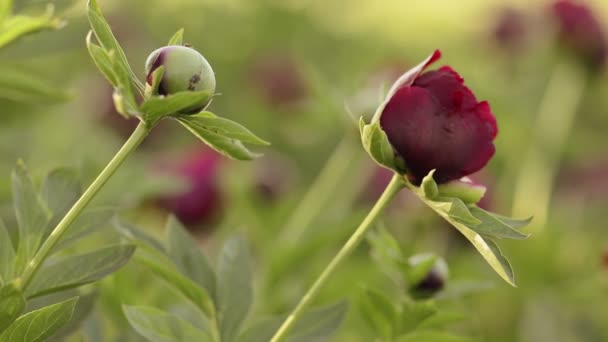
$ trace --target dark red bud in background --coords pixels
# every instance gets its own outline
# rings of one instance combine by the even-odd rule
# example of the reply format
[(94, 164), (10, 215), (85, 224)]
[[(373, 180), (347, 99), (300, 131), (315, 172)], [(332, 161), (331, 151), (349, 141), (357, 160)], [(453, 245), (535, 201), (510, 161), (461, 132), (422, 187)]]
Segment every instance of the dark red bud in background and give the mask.
[(428, 262), (431, 258), (435, 259), (434, 263), (425, 275), (418, 281), (409, 284), (409, 294), (415, 299), (427, 299), (432, 297), (442, 290), (443, 290), (448, 279), (449, 273), (447, 263), (443, 259), (430, 254), (419, 254), (411, 257), (408, 261), (411, 266), (415, 267), (423, 263)]
[[(380, 117), (380, 124), (398, 155), (404, 160), (407, 174), (414, 184), (418, 184), (431, 170), (436, 169), (434, 176), (437, 183), (443, 183), (463, 177), (479, 170), (485, 166), (495, 152), (493, 141), (497, 134), (497, 124), (489, 105), (486, 101), (479, 102), (469, 88), (464, 85), (464, 79), (449, 66), (444, 66), (439, 69), (418, 74), (409, 84), (402, 85), (388, 101)], [(424, 68), (442, 56), (437, 50)]]
[(196, 227), (213, 224), (219, 218), (222, 207), (222, 197), (218, 181), (221, 160), (221, 156), (213, 150), (204, 148), (187, 155), (177, 167), (170, 171), (174, 174), (184, 179), (187, 183), (187, 189), (183, 192), (167, 196), (159, 200), (160, 205), (165, 209), (173, 214), (184, 224), (192, 230), (196, 230)]
[(298, 65), (294, 58), (286, 53), (279, 52), (255, 58), (251, 66), (249, 82), (252, 88), (255, 92), (263, 101), (272, 106), (285, 107), (289, 109), (299, 106), (306, 101), (309, 95), (306, 82)]
[(497, 15), (492, 34), (496, 45), (508, 52), (514, 53), (519, 52), (524, 45), (527, 38), (528, 31), (526, 15), (522, 11), (512, 8), (503, 8)]
[(591, 9), (585, 5), (569, 0), (561, 0), (555, 2), (551, 8), (551, 12), (555, 19), (558, 25), (558, 38), (560, 43), (565, 47), (581, 58), (588, 66), (594, 69), (600, 68), (604, 66), (608, 57), (608, 41), (599, 21)]

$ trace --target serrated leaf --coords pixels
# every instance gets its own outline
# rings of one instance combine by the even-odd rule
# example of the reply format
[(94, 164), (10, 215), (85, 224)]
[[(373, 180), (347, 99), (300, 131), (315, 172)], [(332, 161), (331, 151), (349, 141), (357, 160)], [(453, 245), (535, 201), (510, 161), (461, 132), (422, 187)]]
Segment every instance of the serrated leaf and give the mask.
[[(8, 283), (0, 288), (0, 334), (17, 319), (25, 307), (26, 301), (21, 291), (12, 283)], [(3, 341), (1, 337), (0, 341)]]
[(453, 219), (445, 210), (442, 210), (437, 207), (437, 203), (420, 196), (421, 200), (457, 229), (468, 239), (492, 268), (506, 281), (513, 286), (515, 286), (513, 272), (506, 258), (500, 253), (496, 253), (495, 244), (488, 239), (477, 233), (466, 225), (458, 220)]
[(434, 169), (430, 171), (428, 175), (423, 178), (422, 182), (420, 187), (423, 195), (427, 198), (432, 200), (436, 198), (438, 196), (439, 192), (437, 183), (434, 181), (433, 176), (436, 170)]
[(42, 198), (51, 212), (52, 216), (50, 226), (54, 226), (64, 217), (67, 212), (80, 197), (81, 193), (81, 185), (79, 180), (75, 171), (65, 168), (59, 168), (50, 172), (43, 181), (40, 192)]
[(17, 320), (0, 335), (0, 342), (21, 342), (25, 341), (32, 342), (40, 342), (45, 340), (64, 326), (71, 319), (78, 297), (63, 302), (46, 307), (29, 313), (21, 317)]
[(497, 238), (520, 239), (525, 239), (529, 237), (529, 234), (524, 233), (506, 224), (493, 214), (477, 207), (474, 207), (469, 209), (473, 215), (481, 221), (481, 223), (471, 228), (478, 233), (487, 236)]
[(389, 340), (394, 336), (396, 327), (395, 328), (399, 314), (393, 302), (383, 294), (371, 289), (367, 289), (361, 294), (360, 299), (361, 313), (366, 321), (374, 330), (377, 334), (387, 340)]
[(361, 133), (362, 131), (361, 137), (364, 148), (372, 158), (375, 161), (382, 166), (394, 170), (396, 166), (394, 151), (392, 146), (388, 140), (386, 133), (382, 130), (379, 123), (377, 122), (367, 125), (365, 125), (362, 117), (360, 120)]
[(15, 252), (11, 242), (11, 239), (2, 219), (0, 217), (0, 286), (4, 285), (4, 283), (7, 283), (13, 279), (14, 273), (13, 273), (15, 257)]
[(182, 91), (166, 96), (154, 96), (148, 99), (141, 105), (140, 110), (143, 114), (144, 119), (148, 122), (153, 122), (158, 120), (163, 117), (171, 115), (187, 109), (197, 104), (205, 101), (211, 98), (212, 94), (207, 91)]
[(49, 6), (46, 13), (40, 16), (35, 17), (20, 15), (11, 16), (5, 19), (0, 27), (0, 48), (5, 46), (23, 36), (43, 30), (52, 30), (61, 28), (64, 24), (63, 21), (53, 16), (53, 7)]
[(117, 78), (113, 69), (113, 63), (108, 53), (102, 48), (98, 44), (92, 43), (91, 39), (94, 32), (90, 30), (86, 38), (86, 45), (90, 56), (98, 69), (110, 83), (113, 87), (117, 87), (118, 83)]
[(92, 252), (84, 254), (62, 258), (44, 265), (34, 279), (26, 291), (26, 297), (31, 298), (55, 292), (61, 291), (97, 281), (114, 272), (123, 266), (129, 261), (135, 250), (135, 246), (131, 245), (114, 245)]
[(19, 229), (19, 245), (17, 251), (17, 262), (16, 271), (20, 272), (25, 265), (33, 256), (38, 248), (42, 238), (45, 233), (51, 214), (46, 205), (36, 190), (28, 173), (23, 162), (19, 161), (12, 175), (12, 188), (16, 219)]
[(206, 258), (202, 252), (199, 245), (183, 226), (173, 215), (168, 218), (166, 226), (168, 245), (168, 255), (173, 262), (182, 273), (204, 288), (211, 297), (215, 297), (216, 291), (216, 277)]
[(251, 266), (251, 258), (246, 243), (240, 238), (231, 238), (224, 245), (219, 257), (217, 268), (217, 286), (218, 314), (220, 330), (223, 341), (230, 342), (237, 338), (241, 326), (246, 317), (251, 305), (253, 298), (252, 280), (253, 274)]
[(246, 148), (240, 140), (227, 137), (207, 129), (196, 124), (196, 121), (192, 120), (190, 116), (184, 116), (186, 115), (177, 117), (178, 121), (192, 133), (216, 151), (228, 157), (238, 160), (252, 160), (262, 155), (251, 152)]
[(130, 88), (131, 81), (143, 95), (144, 90), (144, 86), (132, 70), (130, 66), (123, 50), (114, 36), (109, 25), (103, 16), (96, 0), (89, 0), (87, 6), (87, 13), (90, 25), (97, 39), (106, 52), (113, 51), (116, 53), (116, 64), (113, 66), (115, 73), (127, 75), (130, 80), (129, 86)]
[(63, 101), (69, 99), (68, 93), (58, 88), (56, 83), (42, 78), (39, 73), (12, 65), (4, 65), (0, 67), (0, 98), (23, 103), (31, 102), (42, 104)]
[(183, 45), (183, 40), (184, 28), (182, 28), (179, 30), (172, 36), (167, 45), (169, 46), (174, 45)]
[(212, 342), (213, 340), (210, 335), (206, 332), (196, 328), (188, 322), (176, 316), (151, 307), (135, 306), (124, 306), (123, 310), (127, 319), (131, 325), (140, 335), (153, 342), (184, 342), (182, 341)]
[(57, 251), (99, 230), (109, 224), (115, 213), (115, 208), (102, 208), (96, 208), (85, 210), (74, 222), (67, 230), (55, 249)]
[(212, 299), (205, 289), (194, 282), (187, 277), (178, 272), (174, 264), (163, 254), (157, 250), (152, 249), (141, 249), (136, 255), (136, 260), (140, 262), (150, 269), (159, 277), (164, 280), (186, 298), (192, 302), (196, 306), (208, 317), (213, 317), (215, 314), (215, 308)]
[(244, 143), (255, 145), (266, 146), (271, 144), (263, 140), (255, 135), (249, 130), (243, 126), (233, 121), (219, 117), (209, 111), (205, 111), (195, 115), (188, 116), (187, 118), (191, 125), (196, 126), (200, 129), (205, 129), (226, 137), (238, 140)]
[[(325, 307), (311, 310), (303, 315), (301, 320), (296, 322), (288, 337), (286, 338), (286, 342), (315, 342), (328, 341), (330, 337), (339, 327), (346, 313), (348, 306), (345, 301)], [(239, 337), (238, 342), (254, 342), (269, 341), (285, 319), (283, 318), (272, 318), (263, 320), (254, 325), (249, 328)]]

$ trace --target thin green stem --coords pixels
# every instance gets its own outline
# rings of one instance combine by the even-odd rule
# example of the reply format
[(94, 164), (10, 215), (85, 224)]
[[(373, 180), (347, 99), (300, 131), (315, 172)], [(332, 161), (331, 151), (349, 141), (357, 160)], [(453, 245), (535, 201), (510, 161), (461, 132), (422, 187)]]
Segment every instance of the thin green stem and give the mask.
[(585, 90), (586, 82), (585, 73), (573, 64), (563, 62), (555, 67), (541, 102), (537, 119), (533, 131), (536, 136), (521, 165), (516, 181), (512, 210), (514, 216), (528, 216), (532, 213), (535, 218), (531, 225), (531, 229), (540, 229), (545, 226), (548, 216), (556, 173), (559, 167), (560, 157), (566, 142), (571, 132), (577, 110)]
[(307, 308), (314, 300), (322, 288), (329, 280), (340, 264), (346, 260), (364, 239), (367, 233), (374, 225), (374, 223), (381, 213), (388, 205), (394, 197), (405, 185), (403, 178), (399, 175), (395, 174), (386, 189), (368, 214), (355, 231), (328, 265), (306, 293), (301, 299), (292, 312), (282, 324), (271, 340), (271, 342), (279, 342), (284, 340), (289, 332), (304, 313)]
[(53, 250), (61, 238), (71, 225), (79, 216), (85, 208), (102, 188), (125, 160), (140, 144), (148, 134), (152, 127), (142, 122), (137, 127), (129, 138), (113, 158), (57, 225), (45, 241), (33, 258), (26, 267), (23, 274), (19, 285), (21, 289), (25, 290), (43, 263)]
[(299, 241), (309, 227), (312, 222), (325, 207), (328, 200), (335, 191), (341, 178), (347, 173), (352, 162), (359, 150), (358, 148), (354, 148), (351, 135), (347, 135), (336, 147), (322, 170), (316, 178), (303, 198), (290, 217), (279, 239), (281, 241), (289, 243), (293, 243)]

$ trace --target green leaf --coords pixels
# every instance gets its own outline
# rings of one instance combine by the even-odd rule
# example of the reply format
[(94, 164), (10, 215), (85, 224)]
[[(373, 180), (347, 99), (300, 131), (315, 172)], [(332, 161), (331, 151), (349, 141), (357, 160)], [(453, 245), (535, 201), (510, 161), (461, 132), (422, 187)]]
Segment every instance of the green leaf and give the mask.
[(151, 250), (152, 251), (157, 252), (164, 256), (167, 255), (167, 252), (161, 242), (160, 242), (155, 238), (142, 230), (135, 227), (122, 221), (116, 220), (113, 222), (114, 226), (119, 233), (137, 245), (141, 249)]
[(365, 149), (372, 158), (374, 160), (380, 165), (393, 170), (396, 170), (396, 164), (394, 151), (392, 146), (388, 140), (386, 133), (381, 128), (379, 122), (376, 122), (366, 125), (362, 117), (359, 122), (362, 142)]
[(52, 213), (52, 217), (50, 226), (54, 226), (64, 217), (67, 212), (79, 198), (81, 194), (81, 185), (75, 171), (65, 168), (59, 168), (50, 172), (45, 178), (42, 184), (40, 193), (42, 198)]
[(471, 212), (465, 203), (461, 199), (457, 198), (450, 198), (446, 200), (448, 200), (450, 204), (447, 213), (451, 218), (460, 222), (466, 224), (470, 226), (474, 226), (479, 225), (482, 221), (474, 216), (473, 216)]
[(114, 36), (109, 25), (103, 16), (96, 0), (89, 0), (87, 6), (87, 13), (90, 25), (97, 39), (106, 52), (113, 51), (116, 55), (116, 62), (113, 67), (116, 74), (117, 73), (127, 75), (130, 80), (143, 95), (144, 90), (144, 86), (132, 70), (130, 66), (123, 50)]
[(397, 336), (414, 330), (423, 322), (437, 313), (437, 308), (433, 302), (425, 301), (404, 301), (402, 304), (398, 327), (399, 329)]
[(245, 127), (233, 121), (219, 117), (209, 111), (205, 111), (195, 115), (187, 116), (187, 118), (193, 126), (197, 126), (201, 129), (205, 129), (226, 137), (241, 141), (241, 142), (254, 145), (267, 146), (271, 144), (255, 135)]
[[(144, 119), (148, 122), (154, 122), (162, 118), (179, 112), (209, 99), (213, 95), (206, 91), (184, 91), (166, 96), (153, 96), (148, 99), (141, 105), (140, 110), (143, 114)], [(159, 77), (159, 74), (154, 73)]]
[(183, 115), (176, 118), (179, 122), (196, 136), (212, 148), (222, 154), (234, 159), (241, 160), (250, 160), (258, 157), (261, 155), (252, 152), (246, 148), (241, 140), (225, 136), (210, 129), (197, 122), (197, 115), (191, 115), (189, 116)]
[(96, 208), (85, 210), (75, 221), (66, 232), (55, 249), (55, 252), (99, 230), (109, 224), (115, 213), (115, 208), (102, 208)]
[(179, 30), (172, 36), (167, 45), (169, 46), (174, 45), (183, 45), (183, 40), (184, 28), (182, 28)]
[(471, 228), (479, 233), (489, 237), (499, 238), (520, 239), (525, 239), (529, 237), (529, 234), (523, 233), (516, 229), (508, 225), (493, 214), (477, 207), (474, 207), (469, 209), (473, 215), (481, 221), (481, 224)]
[(136, 260), (142, 263), (152, 270), (154, 273), (173, 287), (186, 298), (192, 302), (196, 306), (208, 317), (213, 317), (215, 314), (215, 308), (212, 300), (206, 290), (187, 277), (178, 272), (174, 264), (163, 254), (157, 250), (152, 248), (148, 249), (141, 249), (136, 255)]
[(45, 233), (51, 214), (44, 202), (36, 190), (22, 161), (19, 161), (12, 175), (12, 188), (16, 219), (19, 227), (19, 245), (17, 253), (17, 266), (16, 271), (20, 272), (28, 261), (32, 258), (38, 248), (42, 238)]
[(241, 238), (232, 238), (226, 242), (219, 257), (217, 269), (217, 292), (220, 333), (224, 341), (229, 342), (235, 340), (242, 324), (246, 317), (253, 299), (252, 279), (251, 258), (245, 243)]
[(520, 228), (526, 226), (532, 221), (533, 217), (531, 217), (524, 219), (516, 219), (509, 217), (502, 216), (494, 213), (491, 213), (495, 218), (508, 225), (513, 228)]
[(14, 267), (15, 255), (14, 249), (11, 242), (11, 239), (2, 219), (0, 217), (0, 286), (4, 285), (3, 284), (12, 280), (14, 275), (13, 271)]
[(5, 46), (23, 36), (43, 30), (53, 30), (58, 29), (64, 26), (64, 22), (53, 15), (53, 7), (49, 6), (45, 14), (35, 17), (19, 15), (9, 17), (5, 19), (0, 27), (0, 48)]
[(31, 284), (26, 291), (26, 297), (31, 298), (76, 287), (97, 281), (119, 269), (127, 263), (135, 250), (135, 246), (131, 245), (114, 245), (92, 252), (80, 255), (65, 257), (44, 265)]
[(463, 321), (469, 318), (469, 316), (465, 314), (457, 312), (449, 311), (439, 311), (437, 313), (422, 321), (418, 326), (421, 329), (444, 328), (446, 326), (459, 322)]
[[(52, 338), (48, 339), (47, 342), (60, 342), (68, 340), (68, 337), (78, 331), (84, 323), (91, 315), (94, 309), (98, 294), (94, 292), (83, 295), (80, 296), (76, 305), (71, 319), (63, 327), (53, 334)], [(51, 297), (53, 296), (46, 296), (43, 298)], [(77, 293), (79, 291), (73, 291)]]
[(427, 198), (431, 200), (435, 199), (438, 196), (439, 192), (437, 183), (434, 181), (433, 176), (436, 170), (434, 169), (430, 171), (428, 175), (423, 178), (422, 182), (420, 187), (423, 195)]
[(66, 301), (31, 312), (17, 319), (0, 337), (0, 342), (21, 342), (25, 341), (32, 342), (40, 342), (45, 340), (64, 326), (71, 318), (78, 298), (76, 297)]
[(445, 209), (437, 205), (437, 203), (420, 196), (421, 200), (457, 229), (468, 239), (492, 268), (506, 281), (513, 286), (515, 285), (513, 272), (510, 265), (507, 260), (497, 248), (497, 246), (490, 240), (484, 237), (476, 232), (464, 223), (451, 217)]
[(207, 341), (212, 342), (213, 340), (207, 332), (198, 329), (188, 322), (176, 316), (151, 307), (135, 306), (123, 306), (123, 310), (127, 319), (133, 328), (141, 335), (150, 341), (155, 342), (175, 342), (192, 341), (203, 342)]
[[(26, 301), (21, 291), (13, 283), (9, 283), (0, 288), (0, 334), (17, 319), (25, 307)], [(4, 341), (0, 336), (0, 342)]]
[(118, 112), (126, 117), (132, 116), (137, 117), (141, 115), (130, 83), (130, 76), (121, 69), (118, 63), (119, 62), (114, 51), (110, 51), (109, 55), (118, 85), (114, 89), (113, 95), (112, 95), (115, 107)]
[(388, 297), (372, 289), (365, 289), (360, 298), (361, 313), (367, 322), (377, 334), (387, 340), (390, 340), (394, 335), (396, 327), (395, 327), (399, 314), (396, 307)]
[[(332, 334), (340, 325), (346, 313), (348, 306), (346, 302), (341, 302), (336, 304), (317, 309), (311, 310), (303, 315), (301, 320), (296, 322), (285, 342), (296, 342), (327, 341)], [(272, 318), (263, 320), (254, 325), (249, 328), (239, 337), (238, 342), (254, 342), (269, 341), (285, 319), (283, 318)]]
[(118, 83), (117, 78), (113, 69), (113, 62), (107, 52), (97, 44), (92, 43), (91, 39), (94, 32), (90, 30), (86, 38), (86, 45), (90, 56), (97, 67), (104, 76), (114, 87), (118, 87)]
[(443, 332), (433, 331), (417, 331), (406, 335), (399, 339), (398, 338), (398, 342), (417, 342), (421, 341), (428, 342), (470, 342), (475, 341), (470, 338)]
[(173, 262), (182, 273), (204, 288), (211, 297), (215, 297), (216, 289), (216, 277), (206, 258), (203, 254), (198, 243), (175, 217), (171, 215), (168, 219), (166, 226), (168, 245), (168, 255)]
[(4, 65), (0, 67), (0, 98), (23, 103), (31, 102), (38, 103), (57, 102), (69, 99), (68, 93), (58, 88), (56, 83), (47, 80), (41, 77), (37, 72), (19, 67), (14, 65)]

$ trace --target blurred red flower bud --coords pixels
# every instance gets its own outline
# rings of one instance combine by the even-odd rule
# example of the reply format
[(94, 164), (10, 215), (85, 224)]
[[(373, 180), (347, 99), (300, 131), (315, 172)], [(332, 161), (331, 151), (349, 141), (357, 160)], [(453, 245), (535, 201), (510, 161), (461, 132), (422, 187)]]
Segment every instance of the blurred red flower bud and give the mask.
[(485, 166), (495, 152), (493, 141), (497, 134), (497, 124), (487, 101), (478, 102), (474, 94), (464, 84), (463, 78), (448, 65), (432, 71), (422, 73), (429, 65), (440, 58), (441, 54), (437, 49), (427, 60), (403, 76), (389, 95), (380, 117), (380, 124), (397, 154), (404, 161), (407, 175), (417, 185), (431, 170), (436, 169), (434, 176), (437, 183), (443, 183), (463, 177), (479, 170)]
[(552, 13), (555, 17), (559, 26), (558, 38), (561, 44), (582, 58), (585, 63), (592, 68), (600, 68), (604, 66), (608, 57), (608, 41), (597, 18), (589, 7), (570, 0), (559, 0), (554, 3), (551, 8)]
[(159, 201), (160, 205), (167, 210), (175, 215), (183, 224), (192, 229), (196, 226), (214, 223), (218, 217), (222, 208), (222, 198), (218, 182), (218, 176), (221, 157), (219, 154), (207, 148), (204, 148), (188, 155), (184, 159), (172, 172), (183, 178), (187, 181), (188, 185), (186, 190), (180, 193), (170, 195), (163, 198)]
[(425, 253), (416, 255), (409, 258), (408, 262), (412, 268), (419, 267), (419, 265), (426, 263), (431, 259), (435, 259), (435, 260), (431, 268), (419, 279), (416, 282), (409, 284), (409, 292), (412, 297), (416, 299), (427, 299), (432, 297), (444, 288), (448, 279), (449, 273), (448, 266), (444, 259), (437, 257), (432, 254)]
[(303, 76), (296, 62), (289, 54), (283, 53), (275, 53), (256, 58), (252, 65), (250, 83), (254, 90), (262, 100), (270, 105), (289, 108), (296, 107), (306, 100), (308, 94), (308, 90)]
[(519, 51), (525, 43), (527, 32), (526, 16), (522, 11), (512, 8), (503, 8), (498, 14), (492, 34), (493, 34), (493, 38), (497, 45), (507, 51), (515, 53)]

